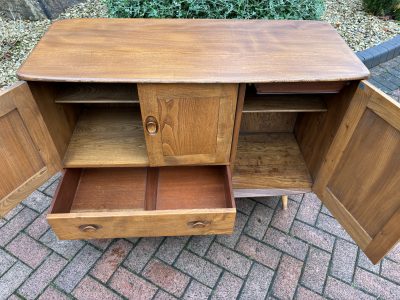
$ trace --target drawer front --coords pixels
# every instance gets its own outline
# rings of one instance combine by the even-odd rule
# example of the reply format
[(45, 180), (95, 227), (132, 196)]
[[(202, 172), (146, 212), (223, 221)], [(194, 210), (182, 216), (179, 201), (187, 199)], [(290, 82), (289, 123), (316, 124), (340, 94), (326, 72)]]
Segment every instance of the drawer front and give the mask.
[(334, 81), (332, 82), (309, 82), (287, 83), (258, 83), (254, 85), (258, 94), (313, 94), (338, 93), (346, 84), (346, 82), (338, 81)]
[(48, 215), (48, 222), (60, 240), (80, 239), (88, 239), (111, 238), (135, 237), (169, 236), (192, 235), (227, 234), (232, 234), (234, 225), (236, 212), (235, 208), (229, 208), (225, 209), (213, 209), (195, 212), (187, 210), (163, 211), (147, 211), (127, 213), (84, 213), (52, 214)]

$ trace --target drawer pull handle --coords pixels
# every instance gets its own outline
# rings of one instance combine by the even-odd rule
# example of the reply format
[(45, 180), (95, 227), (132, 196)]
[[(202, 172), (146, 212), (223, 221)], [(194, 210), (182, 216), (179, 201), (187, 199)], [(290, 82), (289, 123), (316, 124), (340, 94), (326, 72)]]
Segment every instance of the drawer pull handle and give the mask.
[(79, 229), (83, 232), (93, 232), (97, 231), (100, 227), (100, 226), (93, 224), (87, 224), (79, 226)]
[(149, 135), (155, 135), (158, 131), (158, 123), (156, 119), (154, 117), (150, 116), (146, 118), (146, 125), (145, 123), (146, 131), (147, 131)]
[(210, 224), (210, 222), (208, 221), (191, 221), (193, 222), (188, 222), (188, 226), (194, 228), (203, 228)]

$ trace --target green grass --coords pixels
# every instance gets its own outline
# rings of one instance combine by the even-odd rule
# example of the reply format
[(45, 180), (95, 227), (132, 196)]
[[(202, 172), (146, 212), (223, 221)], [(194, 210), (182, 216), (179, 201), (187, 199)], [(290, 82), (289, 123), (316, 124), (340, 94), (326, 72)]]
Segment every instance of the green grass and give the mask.
[(111, 17), (124, 18), (199, 18), (222, 19), (299, 19), (310, 20), (319, 19), (324, 11), (324, 0), (146, 0), (103, 0), (107, 6)]

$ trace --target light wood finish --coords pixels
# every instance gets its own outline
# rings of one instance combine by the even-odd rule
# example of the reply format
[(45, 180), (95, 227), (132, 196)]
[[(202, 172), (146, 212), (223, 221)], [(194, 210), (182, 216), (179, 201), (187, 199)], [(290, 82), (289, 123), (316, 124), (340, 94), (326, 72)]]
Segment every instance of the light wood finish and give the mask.
[(283, 195), (281, 198), (282, 202), (282, 206), (283, 210), (287, 210), (288, 206), (288, 197), (287, 195)]
[(262, 132), (266, 133), (293, 132), (296, 122), (297, 117), (297, 113), (281, 113), (277, 112), (271, 113), (265, 113), (243, 113), (242, 118), (240, 130), (241, 133), (251, 133)]
[(64, 167), (69, 168), (96, 167), (148, 166), (149, 164), (140, 113), (134, 107), (120, 108), (92, 108), (92, 107), (82, 112), (68, 147), (64, 160)]
[(0, 217), (4, 215), (60, 169), (61, 165), (57, 150), (28, 86), (25, 82), (18, 82), (10, 88), (0, 92), (0, 198)]
[[(169, 84), (139, 84), (138, 87), (143, 123), (147, 148), (151, 166), (194, 164), (225, 164), (229, 163), (238, 90), (238, 84), (185, 84), (181, 85)], [(150, 122), (152, 128), (150, 133), (149, 128)]]
[(239, 136), (241, 123), (244, 100), (246, 93), (246, 84), (240, 84), (239, 86), (237, 103), (236, 108), (234, 127), (233, 131), (232, 142), (230, 158), (230, 162), (231, 172), (233, 171), (234, 167), (234, 162), (236, 158), (237, 147)]
[(373, 263), (377, 263), (397, 242), (400, 238), (400, 162), (398, 150), (400, 149), (400, 105), (367, 82), (361, 82), (354, 96), (324, 161), (313, 188), (321, 199), (332, 213), (357, 243)]
[(54, 22), (18, 72), (19, 78), (29, 80), (107, 82), (176, 83), (217, 83), (318, 82), (356, 80), (366, 78), (370, 73), (330, 24), (317, 21), (238, 20), (164, 19), (73, 19)]
[[(135, 168), (109, 168), (110, 175), (106, 175), (104, 169), (81, 170), (68, 168), (56, 194), (52, 210), (47, 218), (54, 231), (60, 239), (81, 239), (144, 236), (163, 236), (213, 234), (228, 234), (233, 232), (236, 211), (230, 183), (231, 179), (228, 166), (216, 166), (212, 167), (199, 167)], [(152, 175), (146, 177), (146, 168)], [(146, 203), (154, 203), (154, 206)], [(129, 181), (130, 185), (125, 184)]]
[(329, 148), (331, 145), (334, 137), (342, 121), (353, 96), (357, 88), (358, 82), (354, 82), (347, 86), (338, 94), (325, 96), (325, 100), (328, 110), (326, 113), (299, 113), (294, 130), (295, 135), (307, 166), (311, 174), (312, 178), (316, 178)]
[(252, 197), (250, 198), (263, 197), (270, 197), (286, 195), (304, 194), (305, 193), (311, 192), (311, 188), (288, 189), (261, 188), (257, 188), (253, 189), (234, 189), (233, 192), (235, 198), (247, 198)]
[(243, 113), (254, 113), (293, 112), (326, 112), (327, 108), (325, 103), (322, 98), (323, 97), (312, 95), (261, 95), (259, 96), (252, 96), (246, 97), (243, 109)]
[(80, 106), (68, 104), (59, 104), (55, 103), (56, 85), (54, 83), (30, 82), (28, 84), (33, 95), (40, 112), (58, 152), (60, 159), (64, 157), (72, 135), (74, 131), (80, 111)]
[(283, 82), (275, 83), (267, 83), (269, 84), (261, 83), (256, 83), (255, 86), (258, 94), (309, 94), (338, 93), (347, 83), (343, 81), (333, 81), (331, 82), (320, 82), (316, 83), (310, 82), (301, 82), (287, 83)]
[(297, 143), (292, 133), (280, 133), (262, 134), (258, 133), (239, 136), (237, 155), (233, 177), (233, 189), (267, 189), (310, 190), (312, 185), (312, 181)]
[(55, 103), (139, 103), (136, 85), (132, 84), (106, 83), (75, 83), (58, 83), (56, 87), (57, 92), (55, 99)]

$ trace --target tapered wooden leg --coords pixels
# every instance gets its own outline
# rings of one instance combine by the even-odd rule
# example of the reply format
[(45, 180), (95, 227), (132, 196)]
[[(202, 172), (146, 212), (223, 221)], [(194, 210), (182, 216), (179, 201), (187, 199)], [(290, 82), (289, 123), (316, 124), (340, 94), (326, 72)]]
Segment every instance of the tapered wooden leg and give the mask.
[(283, 195), (282, 198), (282, 204), (283, 210), (286, 210), (287, 209), (288, 201), (288, 197), (287, 195)]

